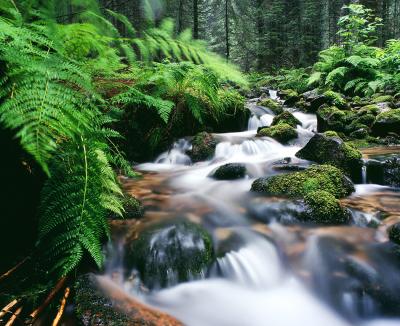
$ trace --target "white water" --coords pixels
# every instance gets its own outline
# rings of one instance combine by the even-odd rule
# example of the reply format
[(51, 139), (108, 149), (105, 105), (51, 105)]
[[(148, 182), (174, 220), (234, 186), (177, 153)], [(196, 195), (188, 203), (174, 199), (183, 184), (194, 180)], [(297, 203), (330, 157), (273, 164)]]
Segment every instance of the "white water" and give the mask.
[[(348, 326), (352, 325), (373, 326), (389, 326), (400, 325), (400, 320), (377, 320), (366, 323), (360, 322), (348, 322), (307, 288), (285, 265), (275, 245), (268, 240), (249, 229), (249, 221), (237, 208), (246, 203), (249, 189), (255, 178), (275, 173), (272, 169), (273, 163), (288, 157), (295, 163), (302, 161), (295, 158), (295, 154), (312, 136), (317, 124), (315, 115), (294, 112), (295, 117), (303, 124), (297, 128), (299, 138), (285, 147), (271, 138), (255, 138), (257, 128), (271, 125), (274, 116), (268, 109), (257, 106), (255, 101), (249, 101), (248, 108), (252, 112), (247, 131), (215, 135), (219, 142), (211, 160), (193, 165), (186, 153), (192, 145), (186, 140), (177, 141), (171, 150), (160, 155), (156, 162), (139, 166), (139, 169), (161, 172), (165, 170), (172, 170), (176, 173), (169, 181), (170, 186), (180, 190), (170, 201), (170, 205), (195, 199), (203, 202), (220, 214), (211, 220), (215, 229), (233, 226), (233, 232), (238, 234), (244, 243), (239, 247), (231, 250), (217, 260), (207, 279), (180, 284), (161, 291), (149, 293), (137, 293), (137, 286), (130, 287), (125, 283), (126, 288), (148, 304), (174, 316), (188, 326), (289, 326), (296, 325), (319, 326)], [(250, 177), (237, 181), (216, 181), (209, 177), (214, 170), (227, 163), (242, 163), (246, 165)], [(317, 237), (310, 237), (306, 243), (307, 250), (302, 262), (307, 266), (313, 266), (320, 273), (323, 253), (319, 247)], [(281, 225), (277, 224), (270, 226), (275, 238), (284, 244), (290, 244), (293, 240)], [(360, 195), (385, 188), (373, 185), (358, 185), (355, 195)], [(350, 309), (357, 303), (351, 294), (343, 293), (342, 303)], [(271, 91), (270, 98), (277, 98), (276, 92)], [(246, 232), (241, 229), (237, 230), (238, 226), (247, 226)], [(367, 222), (372, 219), (369, 215)], [(217, 245), (219, 240), (215, 238)]]

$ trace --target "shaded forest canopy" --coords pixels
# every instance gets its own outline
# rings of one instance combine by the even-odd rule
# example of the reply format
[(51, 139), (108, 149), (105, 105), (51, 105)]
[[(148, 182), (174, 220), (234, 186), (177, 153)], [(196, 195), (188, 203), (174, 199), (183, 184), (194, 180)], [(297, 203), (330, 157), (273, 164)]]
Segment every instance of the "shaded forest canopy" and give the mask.
[[(340, 16), (344, 14), (342, 7), (351, 3), (360, 3), (373, 10), (376, 15), (382, 19), (382, 25), (378, 31), (377, 45), (383, 46), (388, 39), (400, 38), (400, 0), (362, 0), (358, 1), (344, 0), (202, 0), (134, 0), (130, 1), (120, 0), (101, 0), (102, 7), (121, 13), (128, 17), (138, 30), (142, 30), (150, 24), (159, 24), (163, 18), (169, 17), (174, 19), (176, 23), (176, 31), (181, 32), (186, 29), (192, 30), (194, 38), (204, 39), (209, 43), (212, 50), (224, 56), (228, 56), (235, 63), (239, 64), (245, 71), (256, 70), (270, 71), (280, 67), (294, 67), (311, 65), (316, 60), (318, 52), (341, 40), (337, 33), (338, 29), (337, 22)], [(73, 20), (74, 16), (67, 3), (60, 16), (63, 19)]]

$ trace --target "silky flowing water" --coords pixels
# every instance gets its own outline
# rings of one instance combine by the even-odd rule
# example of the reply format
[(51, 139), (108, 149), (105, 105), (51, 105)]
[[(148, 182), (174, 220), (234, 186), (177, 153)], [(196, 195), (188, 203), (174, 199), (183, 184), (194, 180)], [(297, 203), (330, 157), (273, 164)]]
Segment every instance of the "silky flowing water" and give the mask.
[[(311, 163), (297, 159), (294, 154), (313, 136), (317, 123), (315, 115), (292, 111), (302, 123), (298, 128), (298, 139), (285, 146), (269, 138), (256, 138), (257, 128), (271, 124), (274, 114), (267, 108), (257, 106), (257, 98), (246, 104), (251, 112), (247, 131), (214, 135), (219, 142), (212, 160), (193, 164), (185, 153), (191, 146), (190, 141), (183, 139), (173, 144), (171, 150), (162, 154), (153, 163), (141, 164), (136, 168), (144, 174), (141, 180), (124, 180), (125, 189), (140, 199), (146, 208), (145, 217), (139, 221), (116, 222), (113, 227), (113, 242), (109, 247), (106, 277), (133, 298), (168, 313), (189, 326), (289, 326), (296, 325), (319, 326), (363, 325), (367, 326), (400, 325), (400, 258), (393, 255), (392, 245), (387, 242), (386, 227), (400, 219), (400, 194), (396, 189), (372, 184), (356, 185), (356, 193), (342, 202), (352, 210), (353, 218), (351, 225), (331, 227), (313, 227), (291, 223), (290, 202), (282, 199), (257, 196), (249, 191), (252, 183), (256, 178), (280, 173), (274, 163), (284, 159), (292, 164), (307, 166)], [(150, 222), (178, 217), (202, 224), (212, 235), (218, 258), (209, 271), (187, 283), (179, 284), (171, 277), (170, 287), (149, 291), (142, 288), (137, 275), (127, 279), (123, 277), (124, 242), (138, 235), (142, 226)], [(217, 168), (228, 163), (241, 163), (247, 166), (248, 178), (235, 181), (218, 181), (209, 177)], [(371, 223), (380, 221), (385, 217), (379, 227), (371, 227)], [(362, 178), (365, 184), (367, 177), (364, 169)], [(276, 99), (276, 92), (271, 92), (270, 96)]]

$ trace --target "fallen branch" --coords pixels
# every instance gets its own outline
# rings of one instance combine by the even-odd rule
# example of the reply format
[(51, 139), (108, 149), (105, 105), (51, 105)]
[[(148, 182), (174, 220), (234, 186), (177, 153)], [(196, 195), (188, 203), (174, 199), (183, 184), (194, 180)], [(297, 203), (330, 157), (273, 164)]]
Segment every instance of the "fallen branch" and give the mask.
[(68, 286), (65, 290), (64, 297), (62, 298), (60, 307), (56, 316), (53, 322), (52, 326), (58, 326), (59, 323), (64, 312), (67, 300), (70, 293), (70, 289)]
[(16, 299), (12, 301), (3, 308), (0, 312), (0, 318), (1, 318), (7, 314), (8, 313), (10, 313), (10, 310), (19, 303), (19, 300)]
[(29, 256), (25, 258), (22, 261), (12, 268), (2, 275), (0, 277), (0, 282), (7, 278), (20, 267), (30, 258)]
[(33, 323), (40, 314), (49, 304), (53, 299), (56, 294), (62, 289), (66, 281), (66, 277), (62, 277), (57, 283), (53, 289), (49, 294), (43, 303), (37, 309), (32, 312), (29, 316), (31, 320), (31, 323)]
[(23, 308), (24, 307), (19, 307), (16, 311), (11, 317), (5, 326), (9, 326), (13, 325), (13, 324), (21, 312)]

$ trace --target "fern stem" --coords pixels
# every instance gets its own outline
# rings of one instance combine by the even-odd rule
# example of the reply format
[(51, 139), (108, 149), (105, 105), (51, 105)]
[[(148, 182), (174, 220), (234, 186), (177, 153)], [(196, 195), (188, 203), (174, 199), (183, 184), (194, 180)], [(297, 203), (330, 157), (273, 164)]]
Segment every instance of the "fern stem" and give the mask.
[(86, 147), (85, 145), (83, 136), (81, 136), (82, 143), (84, 154), (84, 158), (85, 180), (83, 197), (82, 208), (80, 218), (82, 221), (85, 208), (87, 192), (88, 182), (88, 171), (87, 152)]

